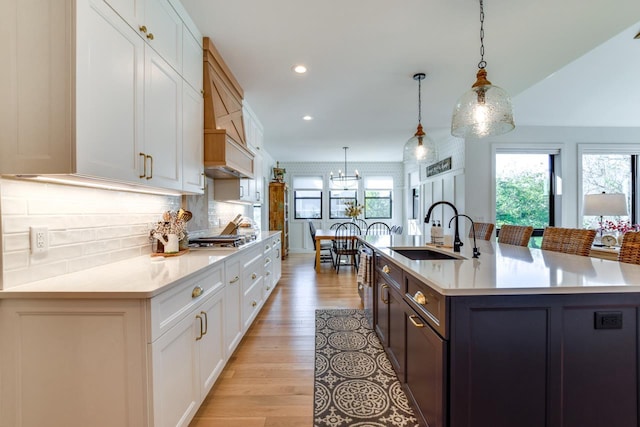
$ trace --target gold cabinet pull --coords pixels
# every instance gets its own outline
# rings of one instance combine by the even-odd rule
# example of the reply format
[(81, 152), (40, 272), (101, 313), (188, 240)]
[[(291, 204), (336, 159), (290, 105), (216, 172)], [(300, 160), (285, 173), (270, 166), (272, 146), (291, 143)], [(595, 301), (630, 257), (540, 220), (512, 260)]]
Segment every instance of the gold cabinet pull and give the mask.
[(196, 315), (196, 318), (199, 319), (200, 323), (200, 334), (197, 338), (196, 336), (196, 341), (201, 340), (203, 336), (203, 321), (202, 316), (198, 315)]
[(147, 27), (145, 25), (141, 25), (140, 27), (139, 25), (139, 31), (140, 31), (146, 34), (147, 32)]
[(429, 301), (426, 297), (421, 291), (417, 291), (413, 297), (412, 297), (415, 302), (421, 305), (426, 305), (430, 302)]
[(420, 328), (424, 327), (424, 324), (420, 322), (416, 321), (416, 319), (420, 319), (415, 315), (410, 315), (409, 318), (412, 324), (417, 327)]
[(257, 302), (255, 301), (256, 300), (252, 301), (251, 305), (253, 306), (251, 307), (255, 307), (257, 306)]
[(389, 304), (389, 300), (388, 297), (385, 301), (384, 294), (383, 290), (389, 288), (389, 285), (387, 284), (383, 284), (381, 287), (381, 296), (380, 294), (381, 299), (384, 304)]
[(143, 174), (138, 176), (140, 177), (138, 178), (145, 178), (146, 176), (146, 155), (140, 151), (139, 156), (142, 156), (143, 164)]
[(153, 177), (153, 157), (150, 155), (146, 155), (146, 158), (149, 159), (150, 159), (150, 174), (145, 178), (148, 180), (152, 179)]
[(149, 33), (145, 36), (150, 40), (153, 40), (154, 38), (154, 37), (153, 33)]
[(265, 250), (269, 250), (270, 245), (269, 247), (268, 243), (266, 246), (265, 244)]
[(265, 276), (269, 276), (271, 273), (272, 272), (268, 271), (265, 273)]
[(204, 331), (202, 332), (201, 333), (202, 336), (206, 335), (208, 331), (208, 317), (206, 312), (202, 311), (200, 313), (204, 318)]
[(382, 270), (385, 274), (389, 274), (390, 272), (390, 267), (389, 269), (388, 265), (384, 265), (382, 269)]
[(267, 286), (266, 289), (268, 291), (272, 288), (269, 286)]
[(235, 283), (240, 280), (239, 276), (236, 276), (231, 280), (228, 282), (231, 284)]
[(254, 281), (257, 277), (257, 274), (256, 273), (252, 273), (251, 277)]
[(198, 286), (196, 286), (192, 291), (192, 298), (196, 298), (202, 295), (203, 291), (204, 291), (202, 287)]

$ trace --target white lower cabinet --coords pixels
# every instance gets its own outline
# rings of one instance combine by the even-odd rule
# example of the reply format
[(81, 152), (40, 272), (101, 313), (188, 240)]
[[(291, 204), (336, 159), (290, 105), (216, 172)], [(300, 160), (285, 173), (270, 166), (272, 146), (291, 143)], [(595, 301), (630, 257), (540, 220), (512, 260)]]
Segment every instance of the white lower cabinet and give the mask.
[[(223, 320), (224, 295), (223, 264), (214, 268), (206, 274), (183, 284), (177, 289), (172, 289), (168, 298), (162, 294), (151, 300), (152, 322), (152, 337), (156, 330), (161, 330), (164, 322), (173, 325), (150, 344), (150, 352), (152, 371), (153, 425), (162, 427), (187, 426), (223, 368), (225, 361), (225, 350)], [(157, 316), (153, 316), (154, 309), (160, 312)], [(171, 310), (178, 314), (174, 316)]]
[(225, 297), (224, 314), (225, 344), (228, 357), (234, 352), (243, 335), (243, 322), (241, 313), (242, 301), (241, 268), (242, 260), (240, 256), (235, 256), (225, 260)]
[[(278, 280), (280, 268), (280, 234), (277, 234), (182, 279), (161, 293), (149, 299), (65, 299), (53, 298), (0, 299), (0, 427), (103, 427), (120, 426), (163, 427), (188, 426), (199, 407)], [(270, 287), (265, 296), (265, 282)]]

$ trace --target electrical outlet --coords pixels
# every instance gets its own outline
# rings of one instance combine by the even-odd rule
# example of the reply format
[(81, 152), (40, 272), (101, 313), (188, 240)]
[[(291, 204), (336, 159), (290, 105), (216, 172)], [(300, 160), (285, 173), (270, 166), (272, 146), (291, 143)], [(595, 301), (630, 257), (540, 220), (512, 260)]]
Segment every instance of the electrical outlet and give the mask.
[(48, 227), (30, 227), (30, 245), (32, 254), (46, 253), (49, 247)]

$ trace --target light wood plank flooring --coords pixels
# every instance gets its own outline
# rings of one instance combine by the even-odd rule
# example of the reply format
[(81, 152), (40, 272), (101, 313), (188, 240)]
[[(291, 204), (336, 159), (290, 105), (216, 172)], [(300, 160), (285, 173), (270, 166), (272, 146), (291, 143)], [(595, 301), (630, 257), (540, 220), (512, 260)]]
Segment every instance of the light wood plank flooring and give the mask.
[(357, 291), (356, 275), (354, 267), (342, 267), (337, 275), (328, 262), (321, 265), (321, 273), (317, 274), (313, 268), (314, 256), (310, 254), (293, 254), (283, 261), (282, 276), (276, 288), (241, 342), (189, 427), (309, 427), (313, 425), (313, 402), (315, 327), (315, 310), (319, 308), (362, 308)]

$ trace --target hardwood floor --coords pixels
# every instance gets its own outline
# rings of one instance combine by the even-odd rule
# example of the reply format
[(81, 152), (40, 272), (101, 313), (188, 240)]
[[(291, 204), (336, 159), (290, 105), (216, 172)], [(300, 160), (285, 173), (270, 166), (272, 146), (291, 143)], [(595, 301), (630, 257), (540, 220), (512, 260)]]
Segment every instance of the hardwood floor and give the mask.
[(342, 267), (337, 275), (329, 264), (321, 264), (322, 272), (317, 275), (313, 267), (314, 254), (293, 254), (283, 261), (281, 278), (278, 285), (239, 345), (216, 383), (190, 425), (196, 427), (304, 427), (313, 425), (314, 350), (315, 346), (315, 310), (319, 308), (362, 308), (357, 289), (355, 268), (351, 267)]

